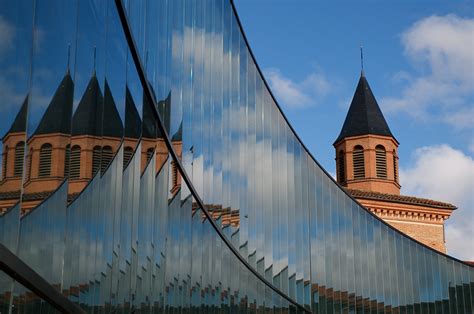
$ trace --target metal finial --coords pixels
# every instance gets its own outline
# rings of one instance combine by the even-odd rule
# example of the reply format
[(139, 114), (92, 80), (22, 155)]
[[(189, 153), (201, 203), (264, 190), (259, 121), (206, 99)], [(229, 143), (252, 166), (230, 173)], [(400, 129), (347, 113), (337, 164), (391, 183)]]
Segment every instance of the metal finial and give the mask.
[(363, 56), (363, 47), (361, 44), (360, 48), (360, 52), (361, 66), (361, 76), (364, 76), (365, 75), (364, 71)]

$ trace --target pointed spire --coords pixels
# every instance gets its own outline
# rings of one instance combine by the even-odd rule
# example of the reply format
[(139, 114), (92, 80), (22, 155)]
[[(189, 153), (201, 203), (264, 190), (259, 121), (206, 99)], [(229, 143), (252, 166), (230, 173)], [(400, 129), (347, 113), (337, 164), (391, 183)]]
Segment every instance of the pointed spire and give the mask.
[(372, 92), (365, 76), (361, 76), (358, 83), (357, 87), (341, 131), (338, 137), (334, 143), (335, 144), (348, 137), (373, 134), (374, 135), (388, 136), (394, 138), (376, 100)]

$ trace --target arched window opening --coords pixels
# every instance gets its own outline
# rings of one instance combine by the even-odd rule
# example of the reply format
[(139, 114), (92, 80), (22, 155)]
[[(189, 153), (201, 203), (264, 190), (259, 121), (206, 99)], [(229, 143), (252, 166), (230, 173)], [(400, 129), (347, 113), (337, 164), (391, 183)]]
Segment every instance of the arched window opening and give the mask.
[(127, 166), (131, 159), (133, 154), (133, 148), (128, 146), (124, 148), (123, 163), (123, 168), (125, 168)]
[(345, 170), (345, 165), (344, 152), (341, 150), (338, 155), (338, 177), (339, 183), (345, 183), (346, 179)]
[(147, 151), (147, 163), (150, 161), (153, 156), (154, 149), (153, 148), (149, 148)]
[(13, 176), (16, 177), (21, 177), (23, 168), (23, 161), (24, 157), (25, 143), (22, 141), (15, 146), (14, 166), (14, 171)]
[(376, 174), (378, 178), (387, 178), (387, 167), (386, 152), (385, 148), (381, 145), (377, 145), (376, 148)]
[(40, 149), (39, 162), (39, 169), (38, 176), (41, 177), (47, 177), (51, 175), (52, 150), (52, 145), (48, 143), (42, 145)]
[(75, 179), (80, 177), (80, 166), (81, 162), (80, 159), (81, 151), (81, 147), (77, 145), (75, 145), (71, 148), (70, 159), (70, 163), (69, 176), (71, 179)]
[(112, 160), (113, 156), (113, 152), (111, 147), (109, 146), (104, 146), (102, 149), (102, 153), (101, 168), (101, 172), (105, 172), (105, 171)]
[(65, 151), (65, 155), (64, 172), (64, 177), (68, 177), (69, 176), (70, 162), (71, 148), (69, 144), (66, 147)]
[(100, 168), (101, 158), (101, 150), (102, 150), (100, 146), (96, 146), (93, 148), (92, 165), (92, 176), (94, 176)]
[(395, 150), (393, 152), (393, 158), (394, 174), (394, 179), (397, 183), (398, 181), (398, 163), (397, 156)]
[(358, 145), (354, 147), (353, 156), (353, 163), (354, 179), (366, 178), (365, 177), (365, 169), (364, 152), (363, 147), (359, 145)]
[(6, 179), (7, 174), (8, 154), (8, 146), (5, 146), (4, 148), (4, 152), (2, 157), (2, 181), (5, 177)]

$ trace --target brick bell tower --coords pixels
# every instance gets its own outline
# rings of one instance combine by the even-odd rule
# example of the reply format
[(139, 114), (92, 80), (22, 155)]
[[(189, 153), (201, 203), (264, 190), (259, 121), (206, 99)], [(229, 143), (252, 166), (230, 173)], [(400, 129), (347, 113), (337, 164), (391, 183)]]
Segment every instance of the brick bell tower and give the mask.
[(336, 153), (337, 181), (341, 185), (350, 189), (400, 195), (400, 188), (398, 173), (398, 156), (397, 151), (399, 143), (392, 134), (368, 83), (363, 70), (362, 71), (358, 84), (340, 134), (333, 145)]

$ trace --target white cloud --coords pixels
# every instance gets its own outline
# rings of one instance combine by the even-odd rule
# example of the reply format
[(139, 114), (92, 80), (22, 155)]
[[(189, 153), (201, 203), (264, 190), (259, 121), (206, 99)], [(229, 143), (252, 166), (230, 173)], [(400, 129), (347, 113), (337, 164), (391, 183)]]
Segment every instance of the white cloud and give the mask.
[[(406, 55), (413, 61), (418, 73), (414, 75), (402, 75), (407, 84), (400, 96), (386, 98), (381, 101), (386, 110), (406, 113), (416, 118), (432, 121), (434, 119), (461, 128), (472, 128), (472, 123), (466, 123), (465, 112), (470, 110), (472, 118), (472, 100), (474, 96), (474, 48), (474, 19), (461, 18), (455, 15), (448, 15), (444, 16), (431, 16), (420, 20), (403, 33), (401, 37)], [(401, 76), (397, 73), (395, 77)]]
[(448, 253), (462, 260), (474, 260), (474, 159), (446, 144), (418, 148), (412, 156), (414, 163), (410, 167), (400, 170), (400, 176), (403, 194), (430, 198), (455, 204), (458, 208), (446, 222), (446, 241)]
[(329, 93), (331, 89), (331, 85), (322, 73), (316, 72), (310, 73), (302, 82), (294, 82), (289, 78), (284, 76), (279, 69), (273, 68), (264, 70), (265, 76), (268, 81), (273, 92), (278, 100), (283, 104), (289, 107), (297, 108), (310, 106), (316, 104), (323, 97)]

